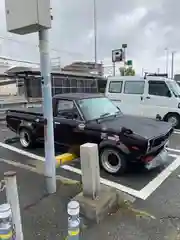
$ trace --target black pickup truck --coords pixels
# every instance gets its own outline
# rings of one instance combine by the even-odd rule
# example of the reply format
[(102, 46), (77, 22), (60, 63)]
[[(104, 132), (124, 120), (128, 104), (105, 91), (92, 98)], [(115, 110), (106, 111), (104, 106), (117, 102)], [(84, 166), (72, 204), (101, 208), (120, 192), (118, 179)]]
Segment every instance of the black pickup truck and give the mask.
[[(169, 138), (173, 132), (173, 128), (169, 123), (140, 117), (128, 116), (123, 115), (119, 108), (118, 108), (107, 98), (99, 94), (90, 94), (72, 93), (70, 94), (66, 94), (56, 95), (53, 99), (54, 138), (56, 143), (68, 146), (78, 145), (78, 146), (87, 142), (97, 143), (99, 147), (99, 154), (100, 164), (109, 174), (120, 174), (124, 173), (130, 163), (138, 163), (144, 165), (147, 169), (155, 167), (167, 159), (167, 153), (165, 148)], [(46, 121), (43, 117), (43, 113), (41, 108), (25, 108), (27, 109), (12, 110), (8, 110), (6, 115), (7, 127), (18, 134), (19, 134), (22, 147), (27, 148), (34, 147), (36, 142), (44, 140), (44, 125)]]

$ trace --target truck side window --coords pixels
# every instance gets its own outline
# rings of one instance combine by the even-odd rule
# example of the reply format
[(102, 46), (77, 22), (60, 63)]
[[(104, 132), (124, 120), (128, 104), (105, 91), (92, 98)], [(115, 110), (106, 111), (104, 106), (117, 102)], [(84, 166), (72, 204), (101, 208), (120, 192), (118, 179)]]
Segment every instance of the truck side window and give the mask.
[(58, 113), (63, 111), (72, 110), (74, 108), (74, 104), (73, 101), (67, 100), (59, 100), (57, 106), (57, 111)]
[(123, 82), (121, 81), (110, 81), (109, 88), (109, 93), (121, 93), (122, 91), (122, 86)]
[(149, 82), (149, 87), (148, 91), (149, 95), (161, 96), (168, 97), (169, 97), (169, 93), (170, 93), (169, 89), (164, 81), (149, 81), (148, 84)]
[(124, 93), (127, 94), (143, 94), (144, 92), (145, 81), (125, 81)]
[(80, 120), (80, 116), (78, 111), (75, 105), (74, 106), (74, 102), (70, 100), (59, 100), (57, 104), (57, 116), (60, 117), (68, 119), (76, 119)]

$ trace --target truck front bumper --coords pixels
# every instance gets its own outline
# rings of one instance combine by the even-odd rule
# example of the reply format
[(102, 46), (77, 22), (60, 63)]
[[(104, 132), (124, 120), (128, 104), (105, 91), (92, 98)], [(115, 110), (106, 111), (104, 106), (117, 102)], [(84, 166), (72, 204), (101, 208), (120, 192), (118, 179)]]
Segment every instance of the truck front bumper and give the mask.
[(153, 160), (145, 164), (145, 168), (149, 170), (163, 165), (167, 164), (169, 160), (169, 156), (167, 151), (165, 147), (159, 154), (152, 159)]

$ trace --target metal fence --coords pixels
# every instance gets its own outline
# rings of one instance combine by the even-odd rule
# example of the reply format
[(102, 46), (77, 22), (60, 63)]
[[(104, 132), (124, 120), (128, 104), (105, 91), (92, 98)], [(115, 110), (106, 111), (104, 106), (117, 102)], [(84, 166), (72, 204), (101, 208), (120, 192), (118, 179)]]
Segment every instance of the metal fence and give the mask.
[(66, 93), (77, 93), (75, 92), (82, 93), (96, 93), (98, 92), (98, 88), (96, 79), (87, 79), (86, 77), (82, 77), (79, 79), (76, 77), (66, 77), (56, 76), (52, 76), (52, 94), (53, 96), (57, 94)]

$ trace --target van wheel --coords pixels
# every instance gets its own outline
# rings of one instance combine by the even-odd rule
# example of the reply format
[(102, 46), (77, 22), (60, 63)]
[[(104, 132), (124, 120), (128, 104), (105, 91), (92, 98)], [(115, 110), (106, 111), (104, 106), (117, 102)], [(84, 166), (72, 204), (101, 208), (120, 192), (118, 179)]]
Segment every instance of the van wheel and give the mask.
[(122, 155), (118, 149), (112, 148), (102, 148), (104, 149), (100, 150), (100, 165), (104, 170), (110, 174), (115, 175), (119, 175), (125, 173), (127, 166), (124, 156)]
[(180, 116), (178, 114), (174, 113), (170, 114), (169, 114), (165, 117), (165, 121), (166, 121), (172, 124), (173, 127), (179, 127), (180, 125)]
[(31, 131), (25, 128), (21, 128), (23, 129), (20, 129), (19, 133), (20, 139), (20, 143), (23, 148), (32, 148), (33, 146), (33, 142), (32, 133), (30, 132)]

